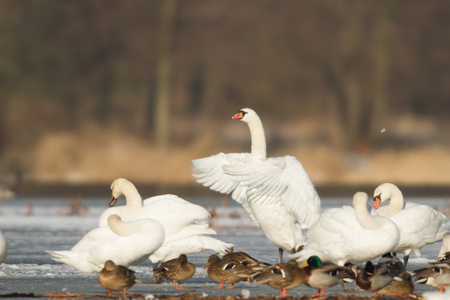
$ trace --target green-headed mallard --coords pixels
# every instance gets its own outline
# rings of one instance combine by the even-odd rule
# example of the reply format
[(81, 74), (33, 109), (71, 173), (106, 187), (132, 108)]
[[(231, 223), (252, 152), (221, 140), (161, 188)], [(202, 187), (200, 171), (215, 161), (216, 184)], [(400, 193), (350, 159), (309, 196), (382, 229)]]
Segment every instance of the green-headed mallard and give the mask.
[[(195, 267), (193, 263), (188, 262), (186, 255), (182, 254), (178, 258), (167, 261), (160, 265), (155, 271), (155, 276), (164, 278), (170, 280), (172, 280), (174, 285), (176, 289), (184, 289), (180, 282), (192, 277), (195, 273)], [(179, 286), (175, 283), (178, 282)]]
[(116, 265), (113, 261), (109, 260), (105, 262), (104, 268), (100, 272), (98, 279), (99, 284), (108, 291), (108, 295), (111, 296), (113, 290), (116, 291), (123, 291), (123, 295), (126, 295), (126, 290), (134, 285), (137, 280), (134, 274), (135, 272), (125, 267), (120, 265)]
[(225, 283), (231, 283), (232, 285), (225, 288), (234, 288), (234, 283), (242, 280), (246, 280), (253, 271), (250, 267), (235, 261), (227, 259), (221, 259), (216, 254), (210, 256), (207, 263), (203, 268), (207, 268), (207, 273), (210, 278), (217, 282), (222, 284), (214, 289), (223, 288)]
[(280, 263), (270, 266), (266, 267), (260, 271), (258, 271), (259, 273), (252, 278), (257, 281), (258, 284), (266, 284), (273, 288), (281, 290), (280, 294), (281, 298), (286, 296), (286, 290), (294, 288), (305, 282), (305, 271), (301, 268), (300, 268), (295, 260), (291, 260), (287, 263)]
[(342, 267), (330, 262), (322, 262), (319, 257), (315, 256), (308, 257), (307, 263), (302, 267), (305, 272), (305, 284), (313, 288), (319, 289), (318, 290), (317, 296), (323, 296), (326, 288), (328, 288), (344, 282), (345, 281), (353, 281), (355, 278), (353, 272), (349, 271), (347, 267)]

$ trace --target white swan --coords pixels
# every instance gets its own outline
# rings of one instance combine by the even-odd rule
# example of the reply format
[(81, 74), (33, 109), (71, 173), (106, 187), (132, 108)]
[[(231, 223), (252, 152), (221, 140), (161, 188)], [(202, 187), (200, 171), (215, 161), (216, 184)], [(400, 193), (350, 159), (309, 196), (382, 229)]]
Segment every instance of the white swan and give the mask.
[[(125, 220), (132, 220), (144, 218), (150, 218), (156, 220), (162, 224), (166, 230), (166, 234), (171, 234), (179, 231), (185, 226), (193, 222), (198, 223), (206, 223), (210, 215), (206, 209), (198, 205), (193, 204), (175, 195), (168, 194), (153, 197), (143, 200), (133, 183), (123, 178), (118, 178), (113, 181), (111, 185), (112, 196), (110, 204), (111, 207), (105, 210), (101, 215), (99, 221), (99, 227), (106, 226), (108, 216), (115, 213)], [(124, 194), (126, 199), (126, 205), (114, 207), (117, 199)]]
[(209, 216), (209, 212), (204, 208), (198, 205), (193, 204), (181, 198), (174, 195), (163, 195), (149, 198), (143, 201), (136, 187), (129, 181), (123, 178), (120, 178), (113, 181), (111, 186), (112, 194), (112, 205), (114, 205), (116, 199), (122, 195), (126, 197), (126, 205), (106, 209), (100, 217), (99, 225), (102, 226), (104, 219), (111, 214), (116, 214), (120, 216), (125, 220), (136, 220), (142, 218), (149, 218), (154, 219), (161, 223), (165, 230), (166, 236), (164, 243), (149, 259), (154, 263), (161, 261), (165, 262), (182, 254), (187, 254), (198, 253), (207, 250), (212, 250), (216, 252), (224, 252), (234, 246), (233, 245), (205, 235), (215, 235), (216, 231), (209, 227), (206, 222)]
[(448, 258), (450, 251), (450, 232), (449, 234), (448, 232), (444, 234), (442, 240), (442, 244), (440, 250), (438, 254), (438, 261), (444, 260), (444, 259)]
[(211, 250), (224, 253), (233, 248), (233, 244), (224, 242), (215, 238), (206, 235), (217, 234), (214, 230), (208, 227), (208, 224), (192, 224), (194, 225), (189, 225), (182, 229), (179, 233), (166, 236), (166, 239), (159, 249), (152, 254), (149, 258), (152, 263), (156, 264), (159, 262), (165, 262), (178, 257), (182, 254), (193, 254), (202, 252), (207, 250)]
[(368, 210), (368, 195), (363, 192), (357, 192), (353, 198), (353, 207), (347, 206), (329, 209), (323, 212), (319, 220), (309, 228), (306, 234), (308, 241), (303, 250), (291, 256), (299, 262), (303, 263), (309, 257), (313, 255), (317, 255), (324, 261), (330, 261), (342, 266), (347, 262), (352, 262), (360, 264), (366, 261), (371, 260), (388, 252), (392, 251), (399, 241), (400, 235), (396, 225), (388, 219), (380, 216), (372, 216)]
[(227, 194), (231, 193), (231, 197), (243, 206), (257, 225), (261, 227), (269, 240), (279, 248), (280, 254), (279, 260), (282, 261), (282, 251), (295, 252), (298, 247), (304, 244), (301, 228), (306, 228), (313, 224), (320, 216), (320, 199), (307, 173), (299, 161), (293, 156), (266, 158), (266, 145), (263, 126), (256, 112), (248, 108), (240, 110), (232, 119), (238, 119), (248, 124), (251, 136), (251, 153), (233, 153), (227, 154), (221, 153), (205, 158), (192, 160), (194, 171), (193, 175), (197, 181), (215, 191)]
[(6, 260), (7, 252), (7, 243), (5, 238), (2, 232), (0, 230), (0, 264), (2, 263)]
[(94, 229), (89, 232), (76, 244), (69, 251), (45, 251), (52, 256), (53, 260), (69, 265), (84, 273), (91, 273), (100, 271), (107, 260), (111, 260), (118, 264), (126, 267), (138, 264), (146, 260), (155, 251), (161, 246), (164, 241), (165, 235), (164, 229), (160, 223), (154, 220), (148, 219), (142, 219), (133, 221), (125, 222), (117, 215), (110, 215), (107, 220), (108, 226)]
[[(396, 224), (400, 231), (400, 240), (398, 245), (391, 251), (395, 253), (405, 253), (404, 260), (406, 266), (409, 255), (412, 251), (418, 256), (420, 256), (420, 249), (427, 244), (431, 244), (442, 240), (443, 236), (447, 231), (446, 225), (447, 219), (443, 214), (428, 206), (410, 202), (405, 203), (402, 193), (398, 187), (391, 183), (383, 183), (376, 188), (374, 192), (374, 208), (379, 215), (390, 219)], [(390, 204), (380, 207), (379, 205), (390, 198)]]

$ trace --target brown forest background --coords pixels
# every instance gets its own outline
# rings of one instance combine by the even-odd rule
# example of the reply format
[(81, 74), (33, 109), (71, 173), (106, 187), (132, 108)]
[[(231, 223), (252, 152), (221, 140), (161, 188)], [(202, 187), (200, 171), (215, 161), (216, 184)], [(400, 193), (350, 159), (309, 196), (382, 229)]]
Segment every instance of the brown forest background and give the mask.
[(316, 184), (378, 184), (385, 181), (401, 184), (450, 185), (450, 1), (353, 1), (320, 0), (316, 1), (228, 0), (107, 1), (61, 0), (30, 1), (2, 0), (0, 5), (0, 174), (3, 184), (15, 185), (19, 182), (109, 182), (118, 176), (141, 182), (171, 184), (194, 184), (189, 160), (222, 152), (248, 152), (250, 148), (249, 130), (244, 123), (228, 120), (239, 108), (250, 107), (256, 110), (262, 119), (267, 136), (269, 156), (295, 155), (303, 164)]

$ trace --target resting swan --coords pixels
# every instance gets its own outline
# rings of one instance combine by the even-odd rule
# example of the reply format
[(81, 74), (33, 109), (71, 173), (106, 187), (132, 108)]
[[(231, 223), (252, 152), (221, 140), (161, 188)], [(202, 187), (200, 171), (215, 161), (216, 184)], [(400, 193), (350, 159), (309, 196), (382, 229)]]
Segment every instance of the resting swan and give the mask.
[(0, 264), (4, 262), (6, 260), (7, 252), (7, 245), (6, 240), (4, 236), (0, 230)]
[(126, 267), (139, 264), (147, 259), (155, 251), (162, 245), (165, 236), (164, 229), (160, 223), (154, 220), (148, 219), (142, 219), (133, 221), (125, 222), (117, 215), (110, 215), (107, 220), (108, 226), (94, 229), (89, 232), (76, 244), (69, 251), (45, 251), (52, 256), (53, 260), (69, 265), (84, 273), (91, 273), (100, 271), (107, 260), (111, 260), (118, 264)]
[[(410, 254), (413, 250), (417, 256), (420, 256), (420, 249), (427, 244), (431, 244), (440, 241), (447, 231), (446, 225), (447, 219), (443, 214), (428, 206), (410, 202), (405, 203), (402, 193), (398, 187), (391, 183), (383, 183), (374, 190), (374, 208), (379, 215), (390, 219), (396, 224), (400, 231), (400, 239), (398, 245), (391, 251), (395, 253), (405, 253), (404, 260), (406, 266)], [(379, 207), (380, 203), (390, 199), (390, 204)]]
[[(113, 181), (111, 185), (112, 196), (111, 197), (110, 208), (106, 209), (101, 215), (99, 221), (99, 227), (106, 226), (109, 215), (114, 214), (119, 215), (122, 219), (127, 220), (146, 218), (150, 218), (156, 220), (162, 224), (166, 230), (166, 234), (171, 234), (179, 231), (185, 226), (193, 222), (202, 223), (206, 223), (210, 215), (206, 209), (198, 205), (193, 204), (175, 195), (168, 194), (153, 197), (143, 200), (133, 183), (123, 178), (118, 178)], [(126, 205), (113, 208), (118, 198), (124, 194), (126, 201)]]
[(268, 239), (279, 248), (279, 259), (281, 263), (283, 250), (293, 253), (305, 242), (300, 228), (306, 228), (312, 225), (320, 216), (320, 199), (307, 173), (299, 161), (293, 156), (266, 158), (266, 145), (263, 126), (256, 112), (246, 107), (230, 118), (240, 120), (248, 124), (251, 136), (251, 153), (233, 153), (227, 154), (221, 153), (205, 158), (192, 160), (194, 171), (193, 175), (197, 181), (215, 191), (231, 195), (233, 199), (242, 205), (257, 225), (261, 227)]
[(399, 241), (400, 236), (396, 225), (388, 219), (380, 216), (371, 216), (367, 208), (368, 196), (365, 192), (357, 192), (353, 198), (353, 207), (345, 206), (338, 208), (332, 208), (323, 212), (319, 220), (309, 228), (306, 234), (308, 241), (303, 250), (293, 255), (299, 263), (304, 263), (311, 255), (317, 255), (322, 261), (330, 261), (341, 266), (348, 262), (360, 264), (366, 261), (371, 260), (388, 252), (392, 251)]
[(216, 252), (224, 252), (234, 246), (233, 245), (205, 235), (215, 235), (216, 231), (209, 227), (206, 221), (209, 216), (209, 212), (204, 208), (198, 205), (193, 204), (175, 195), (163, 195), (149, 198), (143, 201), (139, 193), (134, 184), (123, 178), (119, 178), (114, 180), (111, 186), (112, 194), (112, 200), (110, 205), (114, 205), (117, 198), (124, 194), (126, 201), (126, 205), (106, 209), (100, 217), (99, 224), (101, 227), (104, 222), (105, 218), (111, 214), (116, 214), (120, 216), (125, 220), (134, 220), (142, 218), (151, 218), (161, 223), (165, 230), (166, 234), (165, 240), (161, 247), (150, 256), (150, 260), (154, 263), (162, 262), (179, 257), (179, 255), (197, 253), (207, 250), (212, 250)]

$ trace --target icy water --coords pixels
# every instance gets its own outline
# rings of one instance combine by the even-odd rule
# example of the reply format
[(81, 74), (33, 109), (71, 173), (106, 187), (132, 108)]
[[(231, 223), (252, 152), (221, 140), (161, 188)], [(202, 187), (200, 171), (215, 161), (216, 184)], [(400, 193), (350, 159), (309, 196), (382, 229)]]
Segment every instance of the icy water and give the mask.
[[(0, 229), (6, 237), (8, 245), (8, 255), (6, 261), (0, 265), (0, 296), (12, 293), (31, 293), (38, 295), (49, 293), (71, 293), (87, 295), (104, 295), (105, 291), (97, 282), (97, 274), (84, 274), (69, 266), (53, 261), (44, 250), (68, 250), (82, 238), (84, 234), (97, 226), (99, 215), (107, 206), (109, 199), (82, 199), (80, 208), (84, 215), (70, 216), (69, 202), (63, 199), (47, 199), (15, 198), (4, 202), (0, 212)], [(216, 208), (213, 223), (217, 232), (217, 238), (235, 244), (235, 251), (244, 251), (261, 261), (276, 263), (278, 258), (278, 250), (266, 238), (262, 231), (256, 228), (240, 206), (229, 200), (227, 208), (222, 208), (222, 199), (187, 199), (208, 208)], [(237, 283), (235, 289), (213, 289), (217, 284), (208, 277), (203, 267), (212, 251), (208, 251), (198, 254), (188, 255), (188, 259), (196, 265), (196, 274), (182, 285), (188, 289), (181, 291), (174, 290), (173, 284), (167, 281), (158, 285), (140, 283), (130, 288), (129, 293), (142, 293), (148, 295), (194, 293), (198, 295), (241, 295), (246, 296), (279, 295), (279, 291), (266, 286), (243, 282)], [(418, 258), (412, 254), (408, 264), (409, 271), (423, 267), (436, 258), (442, 243), (437, 243), (423, 248), (422, 257)], [(152, 274), (152, 264), (148, 261), (140, 265), (131, 267), (142, 281), (150, 281)], [(322, 209), (351, 204), (351, 198), (322, 198)], [(430, 199), (416, 198), (408, 201), (423, 203), (439, 208), (448, 207), (449, 200), (444, 198), (434, 198)], [(314, 290), (303, 285), (287, 292), (288, 296), (302, 296), (316, 294)], [(414, 294), (421, 294), (425, 291), (433, 291), (434, 289), (425, 285), (416, 284)], [(327, 290), (327, 294), (338, 292), (343, 293), (342, 287), (338, 286)], [(358, 296), (370, 294), (358, 292)], [(348, 288), (353, 289), (354, 285), (350, 284)]]

